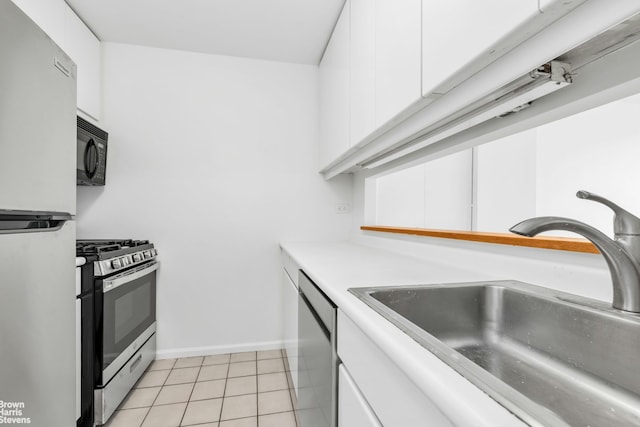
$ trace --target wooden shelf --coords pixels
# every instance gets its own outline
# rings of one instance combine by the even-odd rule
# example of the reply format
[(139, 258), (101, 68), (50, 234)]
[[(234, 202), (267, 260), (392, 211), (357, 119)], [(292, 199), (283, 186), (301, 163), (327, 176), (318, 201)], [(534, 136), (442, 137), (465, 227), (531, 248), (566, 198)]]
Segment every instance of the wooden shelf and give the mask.
[(599, 253), (596, 247), (586, 239), (558, 237), (550, 237), (538, 236), (530, 238), (513, 234), (446, 230), (416, 228), (381, 226), (361, 226), (360, 229), (364, 231), (370, 231), (412, 235), (472, 241), (478, 242), (530, 247), (587, 253)]

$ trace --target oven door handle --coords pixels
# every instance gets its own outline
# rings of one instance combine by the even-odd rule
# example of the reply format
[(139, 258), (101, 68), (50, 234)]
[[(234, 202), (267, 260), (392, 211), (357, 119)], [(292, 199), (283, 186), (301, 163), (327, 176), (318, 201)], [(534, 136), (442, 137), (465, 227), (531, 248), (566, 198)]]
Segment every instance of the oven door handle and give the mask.
[(115, 289), (122, 285), (142, 277), (158, 269), (159, 263), (154, 261), (136, 270), (129, 271), (122, 275), (116, 276), (108, 280), (103, 280), (103, 293), (106, 293)]

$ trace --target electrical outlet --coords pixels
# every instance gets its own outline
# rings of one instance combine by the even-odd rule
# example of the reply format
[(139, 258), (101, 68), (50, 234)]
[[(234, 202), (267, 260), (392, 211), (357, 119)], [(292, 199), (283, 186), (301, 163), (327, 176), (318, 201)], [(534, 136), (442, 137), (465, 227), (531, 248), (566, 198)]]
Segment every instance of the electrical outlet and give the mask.
[(341, 203), (343, 204), (336, 204), (335, 213), (338, 214), (348, 214), (350, 211), (350, 205), (345, 203)]

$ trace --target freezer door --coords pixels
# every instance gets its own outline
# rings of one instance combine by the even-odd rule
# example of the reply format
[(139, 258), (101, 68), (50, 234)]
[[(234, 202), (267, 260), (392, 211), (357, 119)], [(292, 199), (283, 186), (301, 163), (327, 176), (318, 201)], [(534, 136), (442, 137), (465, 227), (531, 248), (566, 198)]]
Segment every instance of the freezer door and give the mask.
[(19, 414), (8, 416), (18, 418), (29, 418), (32, 426), (74, 426), (76, 402), (76, 318), (75, 271), (75, 222), (67, 221), (58, 230), (12, 233), (0, 232), (0, 397), (6, 408), (8, 403), (19, 410)]
[(76, 135), (76, 66), (63, 51), (16, 6), (10, 1), (0, 1), (0, 57), (2, 62), (0, 76), (0, 209), (51, 211), (75, 213)]

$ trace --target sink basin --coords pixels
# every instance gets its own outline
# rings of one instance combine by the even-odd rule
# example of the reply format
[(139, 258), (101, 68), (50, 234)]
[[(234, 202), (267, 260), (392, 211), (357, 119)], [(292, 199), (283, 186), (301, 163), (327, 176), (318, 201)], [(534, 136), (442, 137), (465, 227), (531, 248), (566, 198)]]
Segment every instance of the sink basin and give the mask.
[(352, 288), (351, 292), (525, 422), (534, 426), (640, 426), (640, 316), (610, 308), (609, 304), (515, 281), (490, 282), (396, 287)]

